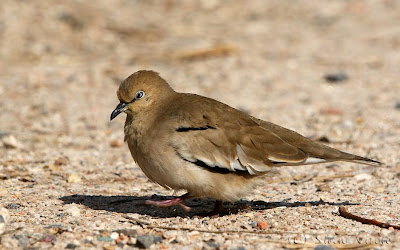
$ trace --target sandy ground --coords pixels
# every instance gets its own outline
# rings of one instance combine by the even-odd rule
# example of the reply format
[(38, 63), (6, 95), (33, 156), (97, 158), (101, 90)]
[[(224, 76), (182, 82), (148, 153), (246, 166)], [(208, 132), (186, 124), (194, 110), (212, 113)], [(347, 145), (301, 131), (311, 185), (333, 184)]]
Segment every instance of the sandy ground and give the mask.
[[(400, 232), (392, 228), (384, 229), (343, 218), (338, 214), (338, 207), (343, 206), (356, 215), (400, 226), (400, 199), (399, 195), (400, 165), (399, 157), (400, 135), (400, 2), (395, 0), (341, 1), (213, 1), (134, 1), (128, 0), (70, 1), (52, 0), (44, 1), (2, 0), (0, 4), (0, 202), (4, 223), (0, 219), (1, 249), (40, 249), (44, 248), (69, 249), (123, 249), (142, 246), (157, 249), (204, 249), (305, 248), (330, 249), (327, 245), (337, 248), (370, 248), (383, 249), (400, 248)], [(195, 208), (188, 214), (179, 207), (160, 209), (144, 205), (145, 199), (176, 195), (148, 180), (134, 163), (123, 140), (123, 115), (109, 123), (109, 115), (118, 103), (115, 92), (121, 80), (138, 69), (152, 69), (159, 72), (179, 91), (196, 93), (217, 99), (256, 116), (295, 130), (311, 138), (326, 137), (335, 148), (384, 161), (388, 166), (379, 168), (346, 163), (281, 168), (279, 175), (265, 178), (265, 185), (235, 204), (225, 204), (232, 212), (217, 218), (196, 216), (212, 209), (214, 200), (194, 199), (186, 202)], [(326, 82), (326, 74), (341, 72), (347, 74), (348, 80), (337, 82)]]

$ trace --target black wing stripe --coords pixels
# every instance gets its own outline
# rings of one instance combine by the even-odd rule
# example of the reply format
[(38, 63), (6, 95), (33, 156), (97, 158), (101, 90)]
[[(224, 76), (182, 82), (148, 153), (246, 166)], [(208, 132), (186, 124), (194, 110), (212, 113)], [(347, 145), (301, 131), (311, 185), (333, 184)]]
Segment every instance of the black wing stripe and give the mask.
[(224, 174), (235, 173), (239, 173), (247, 175), (249, 175), (249, 173), (245, 170), (239, 170), (235, 169), (235, 171), (232, 171), (226, 168), (224, 168), (217, 166), (211, 166), (200, 160), (196, 159), (195, 161), (191, 161), (183, 157), (177, 152), (176, 152), (179, 157), (185, 161), (189, 162), (197, 166), (205, 169), (211, 172)]
[(203, 130), (212, 129), (216, 129), (215, 127), (208, 125), (207, 125), (203, 127), (180, 127), (176, 129), (177, 132), (181, 132), (196, 131)]

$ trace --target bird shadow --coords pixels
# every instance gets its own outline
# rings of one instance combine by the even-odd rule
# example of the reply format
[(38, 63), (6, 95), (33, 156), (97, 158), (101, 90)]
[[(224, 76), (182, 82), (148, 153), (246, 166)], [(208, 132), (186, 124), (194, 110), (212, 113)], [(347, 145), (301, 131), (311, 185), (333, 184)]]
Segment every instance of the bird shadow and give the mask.
[[(126, 213), (133, 213), (155, 217), (163, 218), (180, 217), (192, 217), (200, 215), (205, 215), (213, 209), (216, 200), (205, 198), (193, 198), (185, 201), (185, 204), (192, 208), (190, 212), (186, 212), (178, 206), (160, 208), (146, 204), (146, 200), (161, 200), (175, 198), (172, 196), (160, 196), (156, 195), (148, 196), (114, 196), (92, 195), (83, 195), (75, 194), (58, 198), (65, 204), (81, 204), (89, 208), (96, 210), (103, 210), (111, 212)], [(253, 201), (241, 200), (234, 203), (224, 202), (225, 211), (220, 215), (236, 214), (242, 211), (255, 211), (266, 210), (281, 207), (300, 207), (325, 205), (336, 206), (359, 205), (358, 203), (351, 203), (347, 201), (341, 202), (309, 201), (299, 202), (301, 201), (291, 202), (286, 201), (274, 202), (267, 202), (259, 200)]]

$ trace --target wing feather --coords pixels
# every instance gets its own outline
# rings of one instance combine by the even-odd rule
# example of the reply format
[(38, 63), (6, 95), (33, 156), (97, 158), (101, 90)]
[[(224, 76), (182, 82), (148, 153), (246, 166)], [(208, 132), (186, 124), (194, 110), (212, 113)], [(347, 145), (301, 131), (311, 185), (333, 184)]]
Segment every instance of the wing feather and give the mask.
[(169, 139), (177, 154), (187, 161), (194, 162), (200, 161), (202, 164), (195, 165), (205, 165), (210, 168), (221, 168), (229, 172), (246, 171), (250, 174), (255, 175), (267, 172), (276, 166), (313, 164), (322, 162), (342, 160), (374, 165), (382, 164), (376, 161), (343, 152), (315, 142), (293, 131), (253, 117), (214, 100), (194, 95), (185, 95), (185, 99), (181, 99), (183, 105), (171, 108), (171, 114), (167, 114), (163, 117), (173, 117), (168, 121), (174, 126), (169, 129), (175, 133)]

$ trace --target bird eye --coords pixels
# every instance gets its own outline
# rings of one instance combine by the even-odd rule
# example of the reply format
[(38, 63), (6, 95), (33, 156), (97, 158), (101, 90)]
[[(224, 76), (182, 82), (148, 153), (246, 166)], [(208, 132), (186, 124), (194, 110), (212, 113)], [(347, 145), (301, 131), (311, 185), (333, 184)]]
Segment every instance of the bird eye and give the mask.
[(144, 92), (140, 90), (140, 91), (137, 92), (135, 96), (135, 99), (140, 99), (146, 94)]

